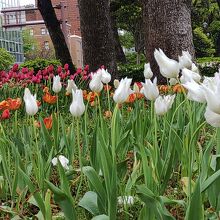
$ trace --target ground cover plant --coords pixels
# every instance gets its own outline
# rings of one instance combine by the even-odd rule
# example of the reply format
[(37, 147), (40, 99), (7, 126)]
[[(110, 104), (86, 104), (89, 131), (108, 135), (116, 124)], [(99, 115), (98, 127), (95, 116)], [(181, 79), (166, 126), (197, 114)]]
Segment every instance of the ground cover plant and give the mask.
[(216, 73), (214, 77), (201, 77), (188, 52), (183, 52), (179, 58), (179, 62), (169, 59), (161, 50), (155, 50), (155, 58), (159, 65), (161, 74), (168, 79), (169, 85), (157, 85), (157, 80), (154, 78), (149, 64), (145, 65), (144, 72), (145, 82), (132, 83), (132, 79), (126, 78), (114, 81), (114, 86), (110, 84), (111, 76), (103, 65), (96, 73), (89, 73), (89, 66), (79, 69), (73, 74), (69, 73), (68, 66), (54, 68), (52, 65), (36, 73), (26, 68), (19, 69), (17, 64), (8, 72), (2, 70), (1, 77), (0, 111), (1, 115), (0, 128), (0, 218), (5, 219), (73, 219), (183, 219), (218, 219), (220, 211), (220, 105), (219, 97), (220, 87), (220, 73)]

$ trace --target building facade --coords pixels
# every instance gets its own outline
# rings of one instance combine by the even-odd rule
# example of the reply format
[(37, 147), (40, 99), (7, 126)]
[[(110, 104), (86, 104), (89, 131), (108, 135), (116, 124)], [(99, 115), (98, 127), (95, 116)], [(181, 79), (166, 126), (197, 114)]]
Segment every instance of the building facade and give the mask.
[[(82, 45), (81, 40), (80, 21), (78, 5), (78, 1), (76, 0), (65, 0), (63, 1), (66, 7), (65, 10), (65, 18), (64, 18), (67, 22), (67, 30), (68, 44), (73, 62), (78, 67), (82, 67), (83, 63), (82, 57)], [(29, 31), (30, 35), (34, 37), (42, 49), (49, 50), (54, 47), (50, 38), (49, 33), (45, 25), (46, 24), (39, 24), (37, 25), (29, 25), (25, 27)], [(37, 10), (33, 11), (33, 10), (28, 11), (27, 9), (26, 14), (26, 22), (38, 21), (42, 21), (43, 20), (41, 15), (39, 11)], [(55, 10), (58, 20), (61, 20), (62, 18), (60, 9), (55, 9)], [(60, 4), (60, 0), (52, 0), (53, 7)], [(37, 6), (37, 1), (35, 3)], [(28, 7), (30, 6), (25, 6)]]
[[(4, 29), (2, 27), (3, 21), (4, 19), (4, 23), (6, 23), (10, 24), (16, 22), (16, 19), (19, 17), (19, 18), (24, 20), (25, 19), (25, 15), (23, 12), (23, 18), (21, 15), (17, 16), (16, 13), (9, 13), (3, 17), (3, 14), (0, 14), (0, 20), (1, 18), (0, 27), (0, 48), (4, 48), (5, 49), (9, 52), (15, 57), (15, 61), (19, 63), (23, 62), (24, 60), (23, 46), (22, 33), (20, 28)], [(19, 0), (0, 0), (0, 10), (4, 9), (5, 8), (14, 8), (19, 7), (20, 3)]]

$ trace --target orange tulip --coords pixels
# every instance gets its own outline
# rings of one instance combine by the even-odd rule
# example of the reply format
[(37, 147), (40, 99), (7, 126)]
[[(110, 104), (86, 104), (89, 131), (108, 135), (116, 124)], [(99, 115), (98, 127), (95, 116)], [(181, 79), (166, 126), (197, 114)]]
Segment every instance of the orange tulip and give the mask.
[[(52, 127), (52, 116), (50, 116), (43, 119), (43, 121), (45, 126), (49, 131)], [(37, 121), (36, 122), (35, 120), (34, 125), (39, 128), (41, 127), (41, 123)]]
[(52, 120), (52, 116), (44, 118), (44, 120), (43, 120), (46, 128), (49, 130), (52, 128), (52, 122), (53, 124)]
[(133, 103), (136, 99), (136, 94), (133, 93), (129, 95), (126, 101), (126, 103)]
[(9, 107), (9, 103), (5, 100), (1, 102), (0, 103), (0, 110), (3, 110), (8, 108)]
[(9, 98), (7, 99), (9, 106), (9, 110), (18, 110), (20, 107), (22, 103), (21, 99), (19, 98), (13, 99)]
[(185, 89), (181, 84), (175, 84), (177, 85), (173, 86), (173, 92), (178, 93), (182, 93), (186, 90)]
[(169, 90), (169, 86), (165, 85), (161, 85), (160, 87), (159, 85), (159, 90), (164, 93), (167, 93)]
[(45, 93), (45, 95), (43, 97), (44, 102), (51, 104), (53, 104), (57, 102), (57, 96), (54, 96), (48, 93)]

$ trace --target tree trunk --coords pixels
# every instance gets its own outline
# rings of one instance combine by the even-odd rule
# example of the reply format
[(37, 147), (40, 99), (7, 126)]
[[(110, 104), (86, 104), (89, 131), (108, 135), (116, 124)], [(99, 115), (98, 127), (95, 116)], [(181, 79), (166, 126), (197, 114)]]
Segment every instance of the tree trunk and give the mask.
[(113, 34), (115, 48), (116, 58), (117, 61), (122, 63), (126, 63), (126, 58), (123, 50), (121, 45), (118, 33), (118, 27), (117, 29), (116, 19), (114, 15), (112, 13), (111, 16), (111, 22)]
[(45, 22), (45, 24), (49, 32), (52, 41), (54, 46), (56, 58), (60, 60), (62, 64), (62, 65), (69, 64), (69, 69), (72, 73), (76, 70), (72, 62), (71, 56), (62, 31), (60, 25), (60, 23), (57, 18), (51, 2), (51, 0), (37, 0), (38, 8)]
[(166, 83), (166, 79), (159, 73), (159, 68), (154, 58), (154, 50), (160, 48), (164, 51), (167, 56), (177, 60), (182, 50), (188, 50), (190, 54), (194, 57), (194, 52), (192, 32), (191, 21), (191, 0), (143, 0), (144, 32), (145, 30), (145, 44), (147, 60), (150, 62), (153, 73), (154, 71), (154, 76), (158, 76), (158, 83)]
[(117, 70), (115, 50), (113, 36), (113, 32), (111, 27), (110, 8), (110, 4), (109, 0), (101, 0), (97, 1), (91, 0), (78, 0), (79, 5), (80, 19), (81, 25), (82, 43), (83, 49), (84, 63), (89, 65), (91, 71), (95, 71), (103, 65), (107, 67), (108, 71), (112, 74), (112, 79), (117, 78)]

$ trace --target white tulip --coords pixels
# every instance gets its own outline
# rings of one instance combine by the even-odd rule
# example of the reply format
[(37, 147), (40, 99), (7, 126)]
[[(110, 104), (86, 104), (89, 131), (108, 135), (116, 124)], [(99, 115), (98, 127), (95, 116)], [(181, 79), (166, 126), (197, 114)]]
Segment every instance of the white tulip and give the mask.
[(185, 68), (183, 69), (182, 70), (182, 76), (180, 78), (181, 83), (185, 83), (190, 81), (193, 80), (196, 82), (200, 82), (201, 78), (200, 74), (197, 73), (192, 71)]
[(207, 106), (206, 111), (204, 115), (207, 122), (209, 124), (214, 127), (220, 127), (220, 114), (216, 114), (216, 113), (212, 111), (211, 111)]
[(38, 111), (38, 107), (36, 98), (36, 94), (34, 95), (33, 96), (28, 88), (25, 88), (24, 97), (23, 97), (25, 104), (25, 106), (27, 114), (32, 116), (36, 114)]
[(179, 58), (179, 64), (181, 69), (185, 68), (190, 69), (192, 68), (192, 57), (189, 53), (188, 51), (182, 51), (182, 56), (177, 57)]
[(175, 98), (175, 95), (169, 95), (162, 97), (163, 96), (159, 96), (155, 101), (154, 105), (156, 114), (158, 115), (162, 115), (166, 114), (169, 109), (171, 109), (173, 103)]
[(92, 78), (92, 79), (89, 84), (90, 89), (94, 92), (101, 92), (101, 91), (103, 88), (103, 84), (101, 80), (102, 76), (102, 72), (98, 71), (100, 72), (94, 73), (91, 74)]
[(115, 79), (113, 83), (115, 88), (116, 89), (117, 89), (120, 83), (119, 80)]
[(215, 89), (215, 90), (210, 89), (210, 88), (203, 84), (202, 85), (204, 93), (207, 103), (207, 105), (209, 109), (217, 114), (220, 114), (220, 97), (219, 99), (220, 95), (220, 81), (218, 81), (217, 85)]
[(192, 63), (191, 71), (198, 73), (199, 73), (199, 69), (198, 68), (195, 64), (196, 63)]
[(159, 95), (159, 90), (157, 86), (157, 78), (155, 77), (153, 81), (153, 82), (149, 79), (145, 79), (145, 83), (142, 83), (142, 87), (143, 86), (141, 90), (141, 93), (143, 93), (145, 97), (149, 100), (154, 101)]
[(153, 73), (150, 66), (150, 63), (148, 63), (144, 65), (144, 77), (147, 79), (149, 79), (153, 77)]
[(134, 197), (132, 196), (119, 196), (118, 199), (118, 204), (121, 205), (133, 205), (134, 203)]
[(66, 89), (66, 90), (69, 95), (72, 91), (72, 90), (76, 91), (78, 89), (74, 81), (75, 80), (68, 80), (68, 83)]
[(60, 76), (58, 75), (56, 76), (54, 76), (53, 79), (53, 85), (52, 89), (55, 93), (59, 93), (61, 90), (62, 89), (62, 85), (60, 81)]
[(188, 91), (187, 96), (189, 100), (195, 101), (201, 103), (205, 103), (206, 101), (206, 99), (204, 95), (203, 88), (202, 86), (197, 83), (193, 80), (189, 82), (184, 83), (186, 84), (182, 84)]
[(169, 80), (169, 84), (172, 86), (176, 85), (178, 83), (177, 79), (173, 78), (172, 78)]
[(78, 90), (78, 88), (76, 91), (72, 90), (72, 102), (70, 106), (70, 111), (72, 115), (76, 117), (80, 117), (84, 112), (85, 110), (85, 106), (83, 100), (83, 95), (82, 90)]
[(160, 71), (160, 72), (164, 77), (169, 78), (177, 78), (179, 74), (180, 69), (179, 67), (179, 63), (175, 60), (168, 58), (161, 49), (157, 50), (158, 49), (155, 49), (154, 56), (156, 61), (159, 67)]
[(132, 92), (132, 91), (130, 87), (132, 80), (133, 79), (128, 79), (127, 77), (123, 79), (121, 79), (121, 80), (118, 87), (115, 91), (113, 98), (116, 103), (121, 103), (125, 102), (128, 97)]
[(59, 155), (58, 158), (56, 157), (53, 158), (51, 162), (52, 162), (53, 166), (56, 166), (58, 163), (58, 159), (60, 162), (60, 163), (64, 169), (68, 170), (69, 169), (68, 165), (69, 161), (67, 158), (62, 155)]
[(107, 70), (103, 69), (101, 69), (101, 73), (102, 75), (101, 79), (102, 83), (107, 84), (111, 81), (111, 75)]

